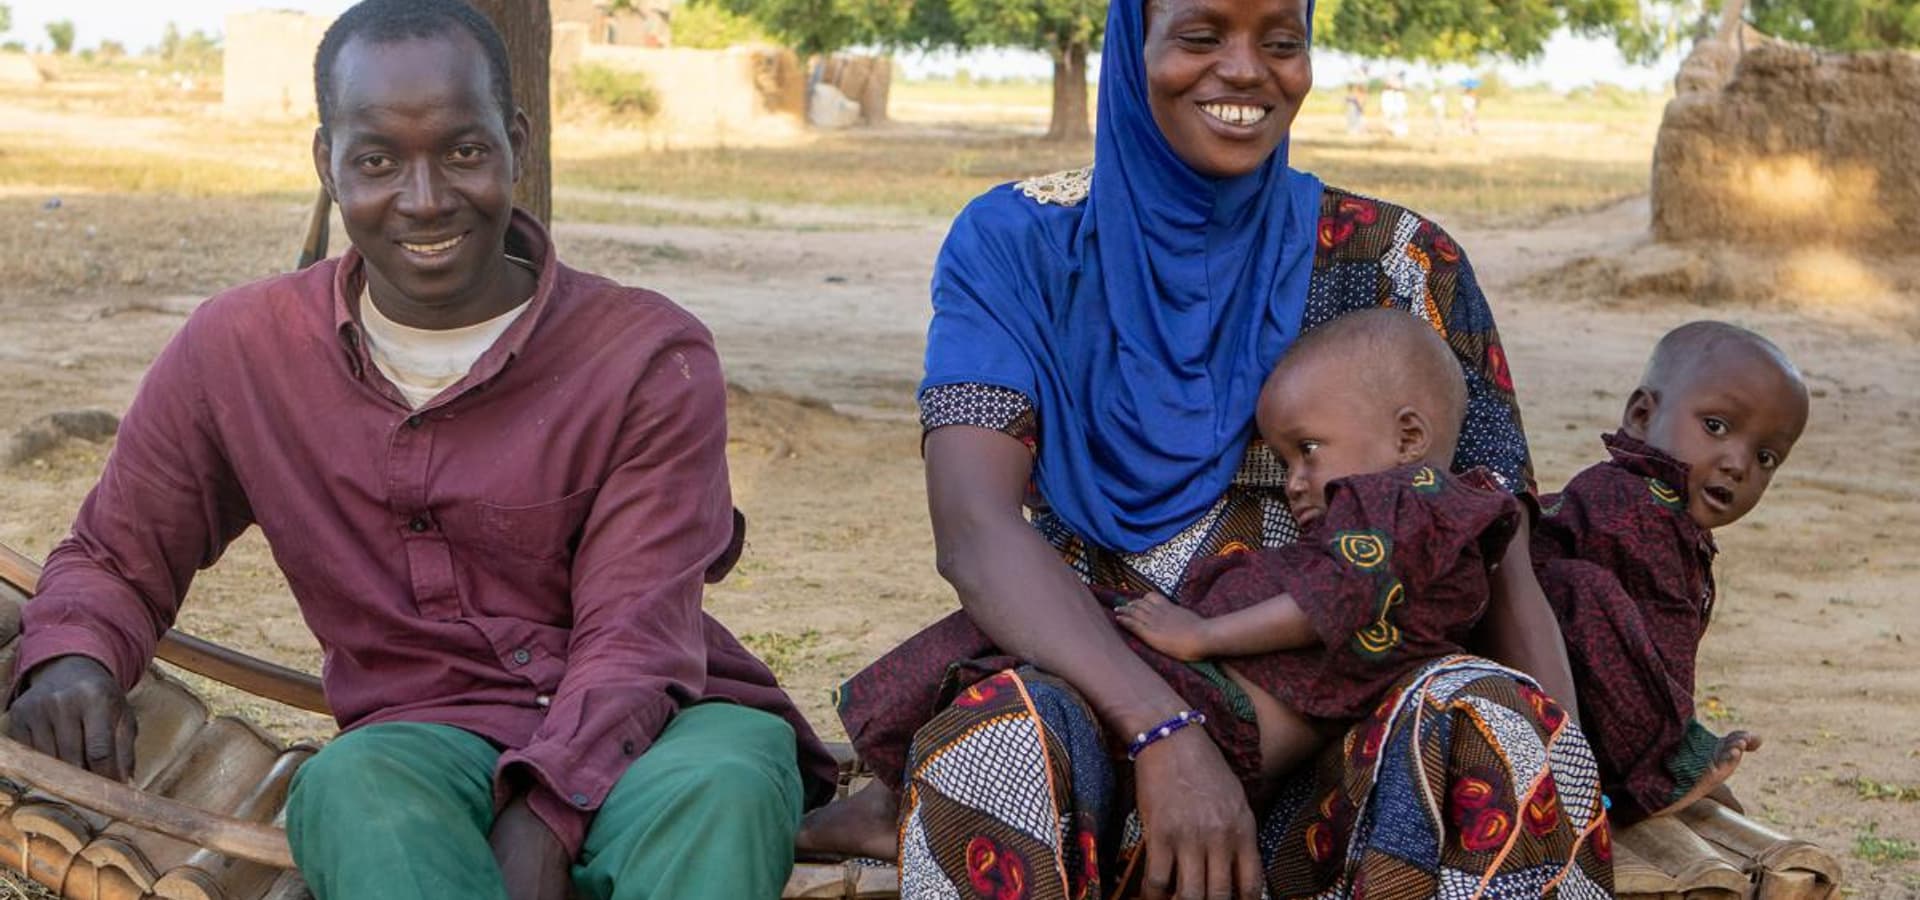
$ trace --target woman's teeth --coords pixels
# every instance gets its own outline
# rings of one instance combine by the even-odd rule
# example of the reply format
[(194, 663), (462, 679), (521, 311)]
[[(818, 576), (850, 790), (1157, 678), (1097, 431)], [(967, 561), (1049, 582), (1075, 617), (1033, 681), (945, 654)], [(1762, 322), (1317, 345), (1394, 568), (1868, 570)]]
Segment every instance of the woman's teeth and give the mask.
[(1215, 118), (1232, 125), (1241, 126), (1253, 125), (1263, 120), (1268, 114), (1268, 110), (1263, 107), (1234, 104), (1214, 103), (1199, 104), (1202, 111)]
[(428, 244), (401, 242), (401, 246), (408, 251), (421, 254), (429, 254), (441, 252), (450, 249), (458, 244), (466, 236), (462, 234), (444, 241)]

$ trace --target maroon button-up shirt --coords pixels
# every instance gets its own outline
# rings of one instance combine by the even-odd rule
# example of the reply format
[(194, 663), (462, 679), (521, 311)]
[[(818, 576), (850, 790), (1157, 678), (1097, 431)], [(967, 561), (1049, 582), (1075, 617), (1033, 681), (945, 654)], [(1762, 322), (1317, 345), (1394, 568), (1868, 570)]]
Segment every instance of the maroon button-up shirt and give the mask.
[(82, 506), (71, 535), (51, 553), (38, 596), (26, 608), (19, 672), (61, 654), (96, 658), (128, 688), (140, 677), (194, 577), (249, 525), (259, 525), (323, 649), (326, 696), (342, 728), (397, 721), (440, 723), (467, 729), (502, 745), (497, 795), (521, 772), (532, 776), (532, 807), (576, 854), (592, 815), (617, 779), (683, 706), (708, 699), (736, 702), (780, 714), (795, 726), (811, 797), (831, 788), (833, 762), (767, 668), (701, 609), (703, 573), (729, 543), (732, 521), (725, 455), (725, 383), (708, 330), (664, 297), (560, 266), (540, 225), (517, 212), (509, 245), (540, 268), (532, 304), (458, 384), (416, 412), (371, 362), (353, 309), (365, 276), (359, 253), (223, 293), (200, 307), (155, 361), (125, 419), (101, 480)]

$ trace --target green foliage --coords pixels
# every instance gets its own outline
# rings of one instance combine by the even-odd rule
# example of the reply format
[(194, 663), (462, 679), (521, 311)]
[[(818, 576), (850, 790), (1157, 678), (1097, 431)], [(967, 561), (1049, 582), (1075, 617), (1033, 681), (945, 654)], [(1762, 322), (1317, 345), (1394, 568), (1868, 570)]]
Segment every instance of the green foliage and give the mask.
[(1915, 0), (1749, 0), (1749, 20), (1762, 31), (1783, 38), (1834, 49), (1852, 51), (1888, 48), (1920, 49), (1920, 3)]
[[(1316, 12), (1316, 43), (1373, 58), (1400, 58), (1436, 62), (1468, 62), (1491, 57), (1526, 59), (1538, 56), (1550, 35), (1563, 26), (1582, 36), (1610, 36), (1629, 60), (1645, 63), (1714, 32), (1725, 0), (1323, 0)], [(1915, 0), (1747, 0), (1746, 19), (1768, 34), (1832, 49), (1920, 48), (1920, 3)]]
[(673, 45), (701, 49), (723, 49), (736, 45), (764, 41), (767, 36), (754, 20), (711, 4), (683, 5), (674, 10), (671, 21)]
[(0, 3), (0, 34), (9, 31), (11, 27), (11, 8), (9, 4)]
[(1920, 850), (1913, 841), (1879, 834), (1877, 822), (1869, 822), (1865, 828), (1857, 834), (1853, 851), (1855, 856), (1875, 865), (1913, 860), (1920, 857)]
[(127, 55), (125, 47), (121, 42), (110, 40), (103, 40), (98, 44), (97, 51), (98, 57), (106, 62), (123, 58)]
[(950, 46), (963, 49), (984, 46), (1011, 46), (1058, 53), (1074, 47), (1097, 50), (1102, 39), (1107, 5), (1099, 0), (947, 0), (943, 3), (915, 3), (913, 42), (930, 46)]
[(75, 41), (75, 26), (71, 20), (64, 19), (46, 23), (46, 32), (53, 48), (54, 53), (63, 55), (71, 52)]
[(170, 21), (166, 26), (160, 43), (153, 49), (153, 53), (169, 66), (194, 71), (210, 71), (220, 66), (222, 53), (220, 39), (196, 29), (190, 34), (183, 35), (176, 24)]
[(1876, 800), (1885, 799), (1900, 802), (1920, 802), (1920, 785), (1909, 785), (1892, 782), (1880, 782), (1861, 775), (1834, 779), (1837, 785), (1853, 787), (1858, 798), (1862, 800)]
[(592, 104), (613, 113), (651, 117), (660, 110), (659, 96), (643, 73), (589, 64), (576, 67), (571, 76), (572, 91)]
[(688, 6), (711, 5), (758, 23), (769, 35), (803, 54), (830, 53), (855, 44), (894, 44), (905, 30), (909, 9), (908, 0), (693, 0)]
[(1636, 0), (1337, 0), (1323, 4), (1316, 16), (1316, 44), (1374, 58), (1399, 58), (1443, 63), (1470, 62), (1489, 57), (1528, 59), (1538, 56), (1553, 33), (1564, 26), (1581, 35), (1608, 33), (1640, 14)]

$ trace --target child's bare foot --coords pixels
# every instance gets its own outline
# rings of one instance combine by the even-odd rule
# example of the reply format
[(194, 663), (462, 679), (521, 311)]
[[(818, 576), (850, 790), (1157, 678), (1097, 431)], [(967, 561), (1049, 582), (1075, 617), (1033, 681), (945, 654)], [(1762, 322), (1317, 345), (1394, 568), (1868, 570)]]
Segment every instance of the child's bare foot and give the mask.
[(795, 843), (796, 852), (802, 856), (851, 856), (894, 861), (898, 854), (898, 798), (882, 783), (875, 781), (851, 795), (811, 811), (804, 816)]
[(1741, 761), (1745, 753), (1759, 749), (1762, 743), (1761, 738), (1746, 731), (1735, 731), (1722, 738), (1715, 752), (1713, 760), (1698, 782), (1681, 798), (1653, 815), (1670, 815), (1686, 809), (1702, 799), (1721, 791)]
[(1157, 593), (1150, 592), (1116, 609), (1118, 623), (1149, 646), (1175, 659), (1192, 662), (1208, 658), (1204, 619)]

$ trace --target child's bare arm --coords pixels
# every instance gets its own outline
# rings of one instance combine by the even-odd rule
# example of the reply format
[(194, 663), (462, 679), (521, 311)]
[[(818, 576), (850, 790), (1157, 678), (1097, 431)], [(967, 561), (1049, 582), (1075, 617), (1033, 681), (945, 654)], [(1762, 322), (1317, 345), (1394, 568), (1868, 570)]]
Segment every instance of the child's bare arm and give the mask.
[(1251, 606), (1213, 618), (1204, 618), (1152, 592), (1116, 610), (1119, 623), (1143, 642), (1174, 658), (1189, 661), (1220, 657), (1245, 656), (1318, 645), (1320, 639), (1300, 606), (1286, 593)]

